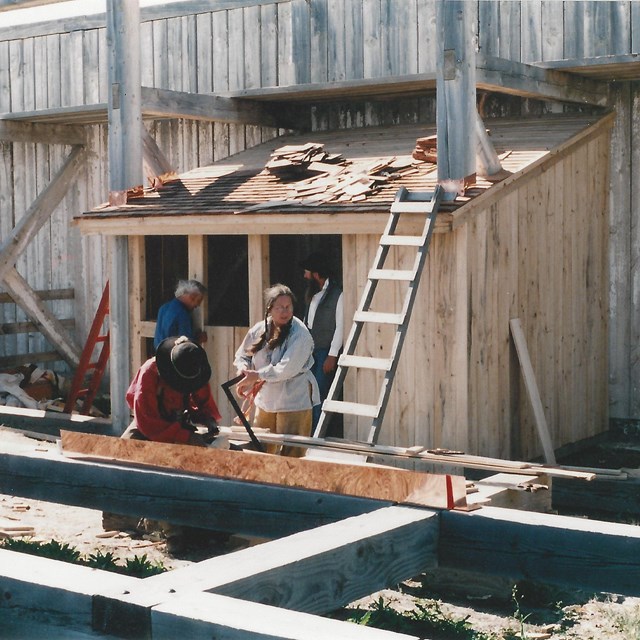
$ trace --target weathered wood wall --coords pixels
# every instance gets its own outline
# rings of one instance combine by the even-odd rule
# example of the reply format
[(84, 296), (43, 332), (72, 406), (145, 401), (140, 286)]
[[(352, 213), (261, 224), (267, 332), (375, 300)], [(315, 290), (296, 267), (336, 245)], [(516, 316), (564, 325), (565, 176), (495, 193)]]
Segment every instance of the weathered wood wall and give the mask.
[[(241, 3), (243, 7), (188, 15), (190, 4), (185, 2), (183, 17), (159, 8), (143, 10), (142, 41), (142, 81), (144, 85), (189, 91), (220, 92), (241, 88), (427, 72), (435, 70), (435, 0), (284, 0)], [(0, 112), (16, 112), (106, 102), (106, 47), (103, 23), (98, 16), (30, 26), (0, 27)], [(560, 1), (528, 0), (524, 2), (477, 2), (479, 52), (526, 62), (638, 52), (640, 40), (640, 6), (638, 2)], [(639, 178), (631, 170), (632, 159), (637, 162), (639, 83), (617, 85), (616, 106), (619, 116), (613, 134), (611, 210), (611, 357), (611, 416), (640, 417), (639, 359), (640, 311), (634, 291), (637, 286), (640, 243), (637, 231)], [(106, 134), (103, 126), (87, 127), (91, 160), (82, 176), (17, 266), (34, 289), (74, 287), (78, 339), (82, 343), (104, 284), (108, 257), (100, 238), (80, 238), (70, 223), (72, 216), (103, 201), (106, 196)], [(182, 120), (148, 123), (152, 134), (177, 170), (185, 170), (220, 159), (276, 134), (260, 128)], [(0, 173), (0, 232), (4, 238), (58, 166), (65, 150), (51, 145), (2, 142)], [(319, 128), (433, 120), (435, 103), (425, 97), (375, 102), (348, 102), (331, 106), (319, 104), (314, 108), (314, 125)], [(3, 355), (48, 349), (37, 333), (1, 337), (0, 351)], [(24, 320), (18, 309), (2, 310), (1, 323)], [(56, 302), (55, 312), (68, 318), (70, 302)]]
[[(611, 132), (606, 126), (574, 148), (561, 152), (522, 178), (514, 189), (499, 189), (485, 204), (479, 205), (467, 222), (450, 233), (434, 235), (380, 441), (400, 446), (429, 442), (429, 446), (459, 449), (482, 455), (528, 459), (542, 454), (531, 407), (522, 381), (510, 334), (509, 319), (521, 318), (554, 447), (603, 432), (608, 426), (606, 377), (608, 309), (607, 290), (608, 225), (606, 196)], [(379, 241), (379, 236), (344, 236), (344, 276), (347, 316), (355, 310)], [(349, 399), (374, 405), (380, 387), (379, 372), (359, 370), (356, 379), (347, 382)], [(347, 437), (365, 440), (371, 424), (365, 418), (346, 422)], [(362, 355), (385, 357), (379, 350), (382, 329), (367, 334)], [(397, 252), (390, 268), (409, 269), (411, 256)], [(403, 293), (398, 285), (383, 296), (389, 308), (395, 308), (390, 298)]]

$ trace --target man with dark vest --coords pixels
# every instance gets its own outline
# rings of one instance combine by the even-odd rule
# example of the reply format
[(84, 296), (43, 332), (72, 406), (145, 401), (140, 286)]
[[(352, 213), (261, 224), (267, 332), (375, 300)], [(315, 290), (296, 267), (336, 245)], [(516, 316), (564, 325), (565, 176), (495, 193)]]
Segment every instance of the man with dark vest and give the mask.
[[(343, 318), (343, 292), (333, 275), (326, 259), (322, 253), (314, 252), (299, 264), (304, 270), (304, 277), (307, 282), (305, 297), (307, 305), (304, 320), (314, 339), (314, 364), (312, 371), (318, 383), (321, 401), (326, 398), (337, 366), (338, 356), (342, 348), (344, 327)], [(317, 425), (321, 411), (321, 403), (313, 407), (313, 428)]]

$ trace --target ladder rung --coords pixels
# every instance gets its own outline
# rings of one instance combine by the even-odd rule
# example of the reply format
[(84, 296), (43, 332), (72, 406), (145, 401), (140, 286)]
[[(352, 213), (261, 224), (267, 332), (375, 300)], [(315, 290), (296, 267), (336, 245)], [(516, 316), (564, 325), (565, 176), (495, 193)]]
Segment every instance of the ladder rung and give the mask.
[(371, 269), (368, 276), (371, 280), (383, 280), (406, 281), (412, 281), (415, 277), (414, 271), (410, 270), (402, 270), (380, 269)]
[(381, 245), (394, 246), (422, 246), (424, 243), (424, 238), (421, 236), (405, 236), (385, 234), (381, 236), (380, 243)]
[(386, 371), (390, 370), (393, 363), (393, 359), (381, 358), (377, 358), (362, 356), (357, 356), (344, 354), (339, 357), (338, 365), (341, 366), (372, 369)]
[(433, 203), (430, 199), (429, 201), (400, 201), (394, 202), (391, 206), (391, 213), (428, 213), (432, 211), (433, 207)]
[(108, 340), (109, 339), (109, 335), (107, 334), (99, 336), (96, 337), (96, 343), (99, 342), (104, 342)]
[(356, 311), (354, 315), (354, 320), (361, 322), (368, 322), (384, 324), (391, 324), (400, 325), (404, 322), (404, 318), (403, 314), (386, 313), (366, 311)]
[(322, 410), (328, 412), (345, 414), (356, 415), (374, 418), (377, 417), (379, 409), (376, 405), (369, 405), (333, 400), (325, 400), (322, 406)]

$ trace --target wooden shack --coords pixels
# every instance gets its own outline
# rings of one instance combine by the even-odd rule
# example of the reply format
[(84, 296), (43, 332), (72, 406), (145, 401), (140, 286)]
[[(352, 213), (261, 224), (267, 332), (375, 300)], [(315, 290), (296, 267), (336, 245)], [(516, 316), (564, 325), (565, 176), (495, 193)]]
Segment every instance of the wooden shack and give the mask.
[[(443, 447), (487, 456), (531, 458), (541, 453), (530, 401), (525, 392), (509, 329), (511, 318), (521, 320), (555, 447), (607, 430), (607, 199), (609, 142), (612, 119), (608, 117), (565, 116), (490, 122), (491, 137), (506, 172), (497, 184), (481, 178), (463, 196), (442, 205), (380, 440), (389, 445)], [(75, 218), (83, 233), (128, 236), (130, 246), (132, 333), (136, 338), (132, 366), (137, 367), (147, 354), (145, 339), (153, 335), (156, 304), (148, 305), (148, 296), (171, 269), (202, 279), (211, 291), (202, 317), (210, 338), (207, 347), (218, 384), (234, 376), (233, 355), (248, 326), (263, 316), (262, 289), (278, 279), (299, 290), (301, 274), (298, 262), (310, 248), (322, 248), (338, 259), (345, 293), (345, 314), (348, 331), (396, 192), (401, 186), (423, 192), (435, 189), (435, 164), (411, 158), (417, 139), (435, 133), (431, 127), (411, 126), (354, 129), (278, 138), (224, 161), (188, 172), (120, 208), (104, 206)], [(265, 167), (278, 149), (311, 143), (347, 160), (344, 170), (362, 178), (375, 167), (386, 168), (367, 192), (352, 196), (329, 188), (340, 183), (337, 177), (312, 171), (293, 177), (275, 175)], [(346, 380), (345, 399), (372, 404), (377, 396), (376, 372), (367, 371)], [(380, 327), (366, 336), (363, 354), (384, 357), (391, 338)], [(366, 440), (367, 424), (364, 418), (352, 418), (345, 423), (345, 437)], [(398, 247), (391, 266), (400, 269), (411, 258)], [(383, 293), (380, 306), (402, 294), (400, 284)], [(164, 246), (183, 247), (164, 255), (158, 250)]]

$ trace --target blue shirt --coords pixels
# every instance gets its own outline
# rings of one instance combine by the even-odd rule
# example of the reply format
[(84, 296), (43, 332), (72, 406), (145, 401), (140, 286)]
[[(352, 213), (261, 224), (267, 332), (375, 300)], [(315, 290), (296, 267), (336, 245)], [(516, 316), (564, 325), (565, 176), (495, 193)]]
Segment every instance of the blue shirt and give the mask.
[(154, 348), (157, 348), (161, 341), (168, 337), (183, 335), (193, 340), (195, 339), (191, 314), (189, 310), (177, 297), (162, 305), (159, 310), (154, 338)]

